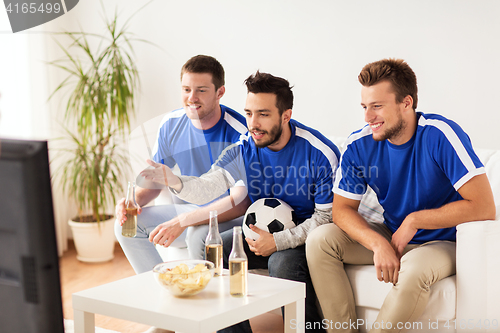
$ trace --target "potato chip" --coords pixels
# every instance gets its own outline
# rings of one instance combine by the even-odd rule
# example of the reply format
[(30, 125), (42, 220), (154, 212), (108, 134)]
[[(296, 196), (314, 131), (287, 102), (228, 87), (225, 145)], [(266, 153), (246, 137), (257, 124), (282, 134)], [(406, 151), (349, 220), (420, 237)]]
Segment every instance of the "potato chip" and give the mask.
[(188, 296), (196, 294), (206, 286), (212, 277), (211, 273), (205, 265), (201, 263), (190, 269), (186, 264), (182, 263), (171, 269), (168, 269), (164, 272), (158, 274), (158, 279), (163, 286), (169, 287), (174, 295)]
[(189, 269), (189, 273), (200, 272), (206, 270), (208, 270), (206, 266), (205, 265), (200, 263), (201, 264), (198, 264), (193, 268), (190, 270)]

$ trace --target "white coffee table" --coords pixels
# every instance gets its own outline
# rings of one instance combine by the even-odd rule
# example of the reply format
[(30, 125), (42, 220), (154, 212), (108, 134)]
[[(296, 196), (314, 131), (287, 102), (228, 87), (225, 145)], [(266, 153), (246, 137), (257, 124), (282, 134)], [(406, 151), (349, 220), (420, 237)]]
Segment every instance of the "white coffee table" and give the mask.
[(73, 301), (75, 333), (86, 333), (95, 332), (95, 314), (99, 314), (149, 325), (169, 330), (186, 333), (197, 332), (213, 332), (278, 308), (285, 306), (285, 332), (304, 332), (305, 308), (305, 284), (298, 282), (253, 274), (248, 274), (248, 296), (241, 298), (232, 297), (229, 293), (229, 280), (228, 271), (224, 270), (223, 276), (213, 278), (209, 283), (206, 289), (197, 295), (186, 298), (173, 297), (169, 292), (158, 285), (152, 272), (148, 272), (72, 294)]

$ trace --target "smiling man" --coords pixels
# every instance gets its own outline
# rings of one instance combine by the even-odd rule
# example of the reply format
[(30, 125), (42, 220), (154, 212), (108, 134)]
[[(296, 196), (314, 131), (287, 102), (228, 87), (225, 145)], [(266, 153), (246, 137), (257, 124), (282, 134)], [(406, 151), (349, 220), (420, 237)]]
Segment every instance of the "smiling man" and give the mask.
[[(228, 145), (238, 141), (241, 135), (246, 133), (245, 118), (233, 110), (219, 103), (225, 93), (224, 78), (224, 69), (216, 59), (210, 56), (198, 55), (188, 60), (181, 69), (181, 96), (184, 107), (171, 112), (165, 116), (161, 123), (153, 152), (153, 159), (157, 162), (173, 168), (176, 164), (183, 175), (199, 176), (209, 170), (215, 159)], [(221, 230), (226, 230), (241, 224), (241, 216), (245, 211), (248, 204), (242, 201), (246, 194), (244, 187), (235, 187), (231, 194), (220, 199), (211, 207), (202, 207), (184, 203), (150, 207), (139, 210), (137, 235), (134, 239), (121, 236), (121, 226), (125, 220), (125, 198), (121, 199), (116, 207), (116, 217), (115, 234), (128, 259), (137, 274), (148, 271), (162, 260), (155, 248), (155, 243), (168, 247), (187, 228), (181, 225), (182, 220), (193, 227), (188, 228), (186, 240), (190, 257), (196, 259), (204, 259), (204, 241), (208, 231), (209, 209), (218, 209)], [(137, 181), (136, 201), (142, 207), (157, 197), (162, 189), (153, 183), (144, 182), (140, 176)]]
[[(305, 255), (305, 241), (309, 233), (317, 226), (331, 222), (332, 192), (334, 173), (337, 167), (340, 154), (336, 146), (317, 131), (306, 126), (292, 119), (293, 94), (288, 81), (270, 74), (257, 72), (245, 81), (248, 91), (245, 108), (247, 124), (249, 132), (236, 143), (229, 147), (221, 154), (210, 172), (200, 177), (176, 177), (166, 166), (156, 163), (150, 163), (156, 168), (141, 173), (147, 178), (169, 186), (183, 199), (193, 203), (202, 204), (211, 200), (233, 186), (240, 180), (246, 184), (250, 201), (254, 202), (261, 198), (278, 198), (288, 203), (294, 210), (299, 221), (296, 227), (271, 234), (252, 226), (252, 230), (259, 234), (257, 241), (247, 238), (243, 246), (248, 257), (249, 269), (260, 268), (268, 268), (270, 276), (288, 279), (306, 283), (306, 322), (294, 323), (305, 327), (307, 332), (322, 332), (321, 321), (316, 305), (316, 297), (310, 278)], [(227, 269), (228, 259), (232, 246), (232, 230), (221, 233), (224, 250), (224, 264)], [(251, 327), (247, 321), (223, 330), (229, 332), (251, 332)]]
[[(364, 109), (367, 125), (348, 138), (334, 185), (333, 224), (321, 226), (313, 231), (307, 239), (307, 258), (313, 283), (330, 332), (357, 332), (354, 297), (343, 264), (375, 264), (378, 280), (394, 285), (383, 305), (371, 332), (401, 331), (405, 324), (416, 322), (425, 309), (432, 284), (455, 273), (456, 225), (469, 221), (495, 219), (495, 209), (492, 192), (483, 165), (473, 150), (469, 137), (457, 124), (439, 115), (417, 112), (417, 85), (415, 73), (403, 60), (385, 59), (365, 66), (357, 78), (361, 84), (361, 105)], [(356, 211), (368, 185), (373, 189), (385, 211), (383, 224), (369, 223)]]

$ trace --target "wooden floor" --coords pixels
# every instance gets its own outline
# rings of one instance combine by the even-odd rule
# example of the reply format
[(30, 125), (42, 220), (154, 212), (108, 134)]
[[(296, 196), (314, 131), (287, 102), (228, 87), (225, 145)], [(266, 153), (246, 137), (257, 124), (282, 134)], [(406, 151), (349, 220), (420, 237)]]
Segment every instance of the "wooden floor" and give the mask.
[[(70, 240), (69, 248), (60, 259), (60, 269), (64, 318), (73, 320), (72, 297), (73, 293), (134, 275), (135, 273), (122, 251), (118, 243), (115, 246), (114, 252), (115, 256), (113, 260), (103, 263), (84, 263), (77, 260), (74, 245)], [(96, 315), (96, 326), (124, 333), (140, 333), (146, 331), (150, 326), (108, 317)], [(283, 325), (281, 317), (275, 313), (268, 313), (251, 319), (251, 324), (254, 333), (279, 333), (283, 332)]]

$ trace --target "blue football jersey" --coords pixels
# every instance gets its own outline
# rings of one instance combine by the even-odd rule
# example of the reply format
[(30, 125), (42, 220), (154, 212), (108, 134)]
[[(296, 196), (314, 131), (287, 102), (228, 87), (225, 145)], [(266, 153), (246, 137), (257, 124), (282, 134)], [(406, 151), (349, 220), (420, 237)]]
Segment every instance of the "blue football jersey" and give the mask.
[(184, 109), (179, 109), (171, 112), (163, 119), (158, 132), (157, 140), (153, 149), (153, 158), (155, 162), (165, 164), (171, 168), (178, 165), (182, 175), (193, 176), (199, 176), (208, 171), (217, 158), (227, 146), (238, 141), (241, 135), (247, 132), (245, 117), (233, 110), (221, 104), (221, 117), (217, 124), (208, 130), (200, 130), (193, 126)]
[(262, 198), (278, 198), (289, 204), (294, 210), (300, 222), (312, 216), (315, 208), (328, 209), (332, 207), (333, 197), (333, 180), (340, 156), (339, 150), (333, 143), (316, 130), (309, 128), (294, 120), (290, 120), (291, 130), (291, 138), (285, 147), (279, 151), (273, 151), (266, 147), (262, 148), (257, 148), (249, 133), (242, 137), (239, 142), (227, 148), (216, 163), (215, 167), (223, 168), (232, 186), (237, 181), (242, 180), (247, 187), (249, 196), (252, 202)]
[[(394, 145), (387, 140), (381, 141), (373, 141), (371, 129), (368, 125), (349, 136), (337, 172), (334, 190), (335, 194), (360, 201), (368, 185), (375, 191), (384, 210), (385, 223), (393, 233), (397, 230), (408, 214), (420, 210), (438, 208), (448, 203), (462, 199), (458, 192), (459, 188), (474, 176), (485, 173), (483, 165), (473, 150), (469, 137), (456, 123), (439, 115), (417, 112), (418, 124), (415, 134), (406, 144)], [(455, 240), (456, 227), (433, 230), (419, 230), (410, 243), (422, 243), (433, 240)]]

